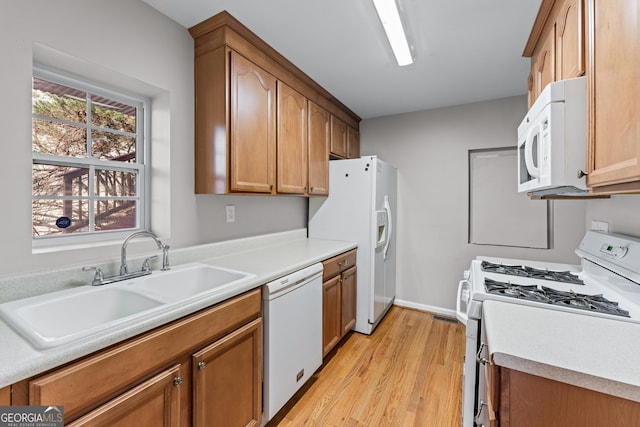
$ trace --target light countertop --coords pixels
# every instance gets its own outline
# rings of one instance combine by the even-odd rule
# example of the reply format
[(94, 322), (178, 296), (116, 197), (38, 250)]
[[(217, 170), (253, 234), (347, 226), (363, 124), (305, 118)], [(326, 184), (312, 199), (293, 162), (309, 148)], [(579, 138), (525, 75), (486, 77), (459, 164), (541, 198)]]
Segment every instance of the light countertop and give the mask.
[(483, 314), (487, 344), (495, 364), (516, 370), (635, 401), (640, 401), (640, 324), (614, 320), (496, 301), (483, 301)]
[[(354, 248), (356, 244), (352, 242), (316, 239), (307, 239), (306, 234), (295, 232), (284, 234), (275, 239), (255, 238), (243, 239), (236, 244), (232, 242), (222, 242), (218, 244), (223, 250), (216, 248), (216, 244), (208, 245), (204, 250), (192, 251), (189, 256), (176, 256), (183, 262), (199, 262), (256, 274), (255, 278), (223, 293), (197, 300), (147, 320), (126, 324), (118, 330), (94, 335), (59, 347), (46, 350), (38, 350), (0, 318), (0, 387), (8, 385), (33, 376), (129, 338), (175, 320), (262, 285), (270, 281)], [(200, 258), (197, 253), (203, 254)]]

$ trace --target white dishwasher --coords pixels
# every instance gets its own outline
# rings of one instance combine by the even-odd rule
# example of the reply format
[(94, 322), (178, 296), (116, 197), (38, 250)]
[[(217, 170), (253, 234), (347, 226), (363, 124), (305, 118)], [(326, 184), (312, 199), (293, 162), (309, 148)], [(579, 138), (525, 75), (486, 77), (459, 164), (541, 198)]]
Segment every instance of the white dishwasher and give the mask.
[(323, 267), (322, 263), (318, 263), (266, 284), (263, 294), (264, 307), (264, 407), (265, 421), (269, 421), (322, 364), (322, 275)]

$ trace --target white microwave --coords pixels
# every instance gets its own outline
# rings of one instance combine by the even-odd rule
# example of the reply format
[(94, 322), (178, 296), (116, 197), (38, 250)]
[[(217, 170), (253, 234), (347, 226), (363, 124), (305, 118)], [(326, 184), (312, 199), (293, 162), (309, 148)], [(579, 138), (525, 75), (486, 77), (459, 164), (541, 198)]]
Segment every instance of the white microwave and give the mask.
[(550, 194), (577, 193), (587, 191), (584, 172), (586, 164), (586, 77), (577, 78), (553, 82), (546, 86), (518, 127), (518, 191), (534, 193), (539, 195)]

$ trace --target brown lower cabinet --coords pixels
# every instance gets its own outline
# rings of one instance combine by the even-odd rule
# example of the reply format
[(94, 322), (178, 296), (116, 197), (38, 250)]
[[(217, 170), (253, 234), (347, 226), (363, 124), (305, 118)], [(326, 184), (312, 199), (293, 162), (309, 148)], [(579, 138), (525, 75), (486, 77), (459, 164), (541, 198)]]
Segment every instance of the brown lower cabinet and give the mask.
[(10, 387), (6, 386), (8, 387), (0, 388), (0, 406), (7, 406), (11, 404), (11, 398)]
[(14, 385), (12, 405), (64, 405), (65, 425), (76, 426), (257, 426), (261, 423), (262, 403), (262, 341), (261, 290), (256, 289), (84, 358), (44, 374)]
[(356, 251), (355, 249), (322, 262), (323, 264), (323, 357), (327, 355), (335, 346), (353, 327), (356, 321), (357, 293), (357, 280)]
[(640, 403), (515, 370), (492, 364), (488, 370), (491, 393), (489, 398), (490, 406), (497, 414), (497, 421), (491, 421), (491, 425), (527, 427), (552, 426), (564, 427), (613, 426), (634, 425), (640, 418)]

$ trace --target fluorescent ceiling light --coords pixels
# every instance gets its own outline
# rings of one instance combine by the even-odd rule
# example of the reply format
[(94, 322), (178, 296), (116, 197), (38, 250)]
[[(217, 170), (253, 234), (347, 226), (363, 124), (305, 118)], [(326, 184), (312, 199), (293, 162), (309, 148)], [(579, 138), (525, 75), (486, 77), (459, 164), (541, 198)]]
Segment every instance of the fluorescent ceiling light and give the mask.
[(373, 2), (390, 44), (399, 66), (409, 65), (413, 63), (413, 59), (400, 17), (395, 0), (373, 0)]

